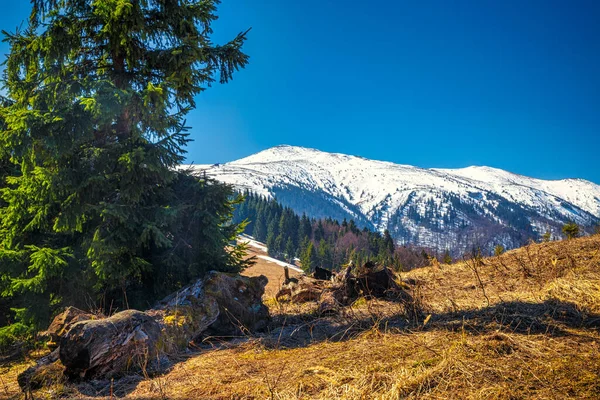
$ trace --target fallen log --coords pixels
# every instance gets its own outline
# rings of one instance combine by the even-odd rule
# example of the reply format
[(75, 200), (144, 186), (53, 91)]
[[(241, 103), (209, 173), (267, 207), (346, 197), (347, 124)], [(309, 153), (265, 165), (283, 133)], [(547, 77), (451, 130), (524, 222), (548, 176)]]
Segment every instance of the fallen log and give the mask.
[(69, 308), (54, 319), (49, 330), (52, 341), (59, 344), (56, 350), (20, 375), (17, 380), (23, 390), (27, 391), (41, 381), (45, 371), (62, 368), (65, 376), (71, 379), (101, 379), (113, 377), (134, 369), (146, 368), (161, 355), (168, 354), (184, 349), (193, 341), (201, 339), (204, 334), (230, 336), (236, 334), (245, 334), (266, 328), (269, 317), (268, 308), (261, 302), (267, 280), (265, 276), (253, 277), (234, 276), (212, 271), (204, 278), (163, 299), (153, 309), (146, 311), (128, 310), (117, 313), (108, 318), (96, 319), (80, 310)]
[(17, 382), (25, 394), (25, 398), (28, 399), (28, 394), (32, 390), (38, 389), (44, 386), (51, 385), (63, 379), (63, 372), (64, 368), (60, 365), (59, 358), (59, 349), (57, 348), (46, 356), (39, 359), (34, 366), (28, 368), (17, 376)]
[(336, 314), (339, 312), (340, 308), (344, 306), (340, 298), (339, 290), (326, 290), (321, 293), (319, 300), (319, 313), (322, 315), (327, 315)]
[(351, 272), (352, 268), (350, 264), (342, 271), (332, 276), (330, 285), (329, 285), (323, 290), (319, 299), (319, 311), (321, 315), (335, 314), (339, 312), (340, 308), (350, 303), (352, 299), (357, 297), (352, 274)]
[(59, 345), (60, 340), (69, 330), (75, 323), (82, 321), (94, 319), (94, 315), (73, 307), (67, 307), (64, 312), (55, 317), (46, 331), (41, 333), (41, 336), (47, 336), (50, 338), (46, 345), (52, 350), (56, 349)]
[(214, 322), (208, 326), (208, 333), (214, 336), (227, 336), (247, 334), (265, 329), (269, 320), (269, 309), (261, 302), (268, 279), (264, 276), (252, 277), (232, 276), (225, 274), (212, 272), (205, 279), (205, 286), (206, 298), (214, 299), (219, 309), (219, 314)]
[(284, 282), (275, 297), (279, 301), (290, 301), (296, 303), (301, 303), (311, 301), (315, 301), (319, 299), (323, 290), (329, 283), (328, 281), (314, 279), (307, 276), (302, 276), (298, 279), (291, 279), (287, 283)]
[(305, 287), (299, 287), (295, 290), (292, 291), (290, 298), (291, 301), (297, 303), (301, 303), (305, 302), (318, 300), (320, 297), (323, 290), (317, 287), (307, 286)]
[(161, 336), (161, 326), (154, 318), (143, 312), (135, 310), (125, 310), (105, 319), (92, 320), (76, 323), (61, 339), (59, 349), (60, 360), (65, 368), (65, 374), (70, 378), (85, 378), (112, 377), (119, 373), (126, 371), (128, 367), (139, 367), (156, 356), (157, 345)]

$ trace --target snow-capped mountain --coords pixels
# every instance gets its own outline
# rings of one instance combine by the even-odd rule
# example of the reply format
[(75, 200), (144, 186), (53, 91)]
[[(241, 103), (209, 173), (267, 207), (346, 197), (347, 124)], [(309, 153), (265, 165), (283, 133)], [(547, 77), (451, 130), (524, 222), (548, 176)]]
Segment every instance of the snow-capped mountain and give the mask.
[(239, 160), (223, 164), (192, 166), (220, 181), (270, 197), (274, 197), (282, 204), (314, 217), (352, 218), (360, 225), (383, 231), (387, 228), (399, 243), (420, 245), (442, 250), (451, 248), (456, 255), (477, 246), (488, 251), (499, 243), (510, 248), (521, 245), (531, 238), (536, 239), (548, 231), (557, 237), (564, 222), (573, 221), (582, 227), (589, 228), (600, 223), (600, 186), (582, 179), (569, 179), (552, 181), (530, 178), (494, 168), (474, 166), (460, 169), (427, 169), (367, 159), (361, 157), (325, 152), (313, 149), (285, 145), (271, 148)]

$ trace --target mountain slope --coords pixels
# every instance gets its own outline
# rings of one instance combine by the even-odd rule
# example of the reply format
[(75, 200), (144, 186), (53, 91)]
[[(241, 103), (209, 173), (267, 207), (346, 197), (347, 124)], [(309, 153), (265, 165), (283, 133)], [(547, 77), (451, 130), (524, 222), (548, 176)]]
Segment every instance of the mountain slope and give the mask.
[(399, 243), (411, 243), (441, 250), (448, 248), (455, 249), (455, 253), (466, 251), (476, 246), (488, 251), (498, 243), (510, 248), (518, 246), (549, 231), (557, 236), (564, 222), (573, 221), (586, 228), (600, 223), (600, 186), (580, 179), (549, 181), (531, 178), (488, 167), (471, 167), (459, 169), (427, 169), (292, 146), (277, 146), (239, 160), (228, 163), (193, 167), (220, 181), (270, 197), (274, 196), (283, 204), (315, 217), (353, 218), (361, 225), (382, 231), (388, 229)]

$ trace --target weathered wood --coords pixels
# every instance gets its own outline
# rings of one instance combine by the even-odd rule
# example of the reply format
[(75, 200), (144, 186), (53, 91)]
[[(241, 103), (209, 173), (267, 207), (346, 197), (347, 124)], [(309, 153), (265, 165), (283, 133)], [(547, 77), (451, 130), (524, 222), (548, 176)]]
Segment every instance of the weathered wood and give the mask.
[(262, 330), (266, 328), (269, 318), (269, 309), (263, 304), (262, 299), (268, 279), (264, 276), (253, 277), (235, 276), (211, 271), (205, 279), (205, 292), (207, 298), (213, 298), (216, 302), (220, 311), (217, 319), (207, 329), (212, 336), (227, 336), (245, 334)]
[(41, 333), (42, 336), (46, 335), (50, 338), (46, 345), (53, 350), (59, 346), (60, 338), (64, 336), (75, 323), (82, 321), (94, 319), (94, 315), (73, 307), (67, 307), (64, 312), (55, 317), (46, 331)]
[(268, 308), (261, 302), (267, 280), (265, 276), (253, 277), (236, 276), (212, 271), (204, 278), (163, 299), (152, 309), (146, 312), (131, 310), (122, 311), (108, 318), (96, 319), (80, 310), (70, 308), (55, 318), (48, 332), (52, 339), (59, 344), (58, 349), (19, 376), (18, 381), (23, 390), (29, 390), (32, 384), (43, 378), (45, 371), (64, 368), (64, 374), (70, 378), (84, 379), (109, 378), (145, 366), (160, 354), (175, 352), (188, 346), (190, 342), (206, 334), (228, 336), (256, 331), (266, 327), (269, 316)]
[(323, 315), (339, 313), (340, 308), (349, 303), (351, 298), (353, 298), (355, 293), (354, 285), (352, 283), (351, 264), (342, 271), (334, 275), (331, 279), (331, 285), (324, 290), (323, 290), (319, 300), (319, 312)]
[(292, 290), (290, 287), (283, 287), (276, 293), (275, 297), (277, 301), (283, 301), (287, 296), (288, 298), (291, 296)]
[[(332, 275), (330, 280), (325, 280), (306, 277), (301, 278), (297, 283), (285, 283), (277, 295), (277, 299), (281, 301), (287, 299), (292, 302), (319, 301), (319, 310), (321, 314), (333, 314), (339, 312), (340, 308), (349, 305), (360, 296), (381, 298), (386, 297), (394, 297), (402, 300), (410, 301), (412, 297), (394, 280), (394, 273), (388, 268), (381, 268), (372, 262), (367, 262), (359, 269), (356, 277), (352, 273), (352, 263), (341, 271)], [(325, 277), (320, 274), (323, 270), (314, 276)]]
[(368, 269), (364, 274), (360, 275), (356, 279), (356, 289), (368, 298), (373, 297), (379, 298), (384, 297), (391, 291), (400, 290), (399, 285), (394, 280), (392, 272), (388, 268), (384, 268), (378, 271), (373, 271), (373, 269)]
[(315, 269), (313, 273), (313, 278), (321, 280), (329, 280), (332, 278), (333, 274), (332, 272), (326, 269), (319, 267), (315, 267)]
[(328, 284), (328, 281), (316, 280), (314, 278), (306, 276), (302, 276), (297, 279), (293, 278), (288, 282), (282, 284), (281, 288), (275, 296), (278, 301), (285, 301), (287, 300), (292, 302), (299, 303), (318, 300), (320, 296), (324, 286)]
[(128, 367), (138, 367), (157, 355), (157, 345), (161, 336), (161, 326), (153, 317), (143, 312), (135, 310), (125, 310), (105, 319), (84, 321), (74, 324), (71, 328), (61, 339), (59, 349), (60, 360), (65, 367), (65, 374), (71, 378), (109, 378), (127, 370)]
[(340, 301), (339, 289), (335, 290), (326, 290), (322, 292), (319, 301), (319, 313), (322, 315), (337, 314), (343, 305)]
[(307, 286), (303, 287), (299, 287), (292, 291), (290, 298), (291, 302), (300, 303), (311, 301), (315, 301), (319, 299), (322, 293), (322, 289), (318, 287), (314, 286)]
[[(57, 365), (57, 361), (59, 360), (59, 350), (57, 348), (48, 355), (37, 360), (36, 365), (30, 367), (18, 375), (17, 380), (18, 383), (25, 393), (31, 390), (37, 389), (41, 387), (46, 383), (51, 383), (49, 377), (48, 371), (63, 367)], [(62, 378), (62, 371), (58, 375)]]

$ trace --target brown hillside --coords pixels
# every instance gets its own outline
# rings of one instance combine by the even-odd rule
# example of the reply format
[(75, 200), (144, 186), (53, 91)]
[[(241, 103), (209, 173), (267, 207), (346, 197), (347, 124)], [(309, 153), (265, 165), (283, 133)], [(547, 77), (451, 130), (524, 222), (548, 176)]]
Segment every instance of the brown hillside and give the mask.
[[(273, 262), (257, 257), (254, 265), (244, 270), (242, 275), (249, 276), (256, 276), (263, 275), (268, 278), (268, 282), (265, 288), (265, 298), (269, 298), (274, 297), (284, 280), (284, 271), (283, 267)], [(262, 255), (266, 257), (267, 253), (254, 247), (248, 247), (248, 256), (257, 256)], [(300, 273), (291, 269), (289, 271), (290, 277), (296, 277), (300, 275)]]
[[(430, 266), (402, 274), (401, 279), (410, 287), (420, 312), (417, 318), (408, 318), (403, 305), (392, 302), (359, 300), (340, 317), (319, 318), (314, 312), (314, 305), (296, 306), (268, 301), (275, 318), (271, 333), (222, 345), (187, 356), (166, 373), (152, 377), (134, 376), (115, 381), (113, 389), (116, 394), (127, 398), (280, 399), (389, 399), (409, 398), (430, 399), (600, 399), (600, 235), (568, 241), (534, 244), (494, 257), (445, 265), (435, 262)], [(109, 394), (110, 384), (96, 383), (58, 385), (38, 391), (37, 397), (63, 396), (90, 398)], [(24, 367), (20, 364), (1, 370), (0, 395), (17, 396), (16, 373)]]

